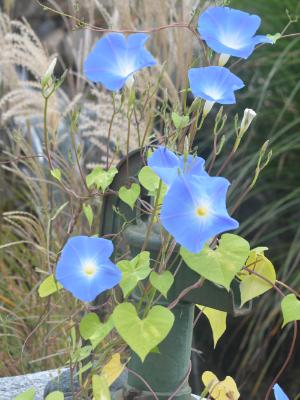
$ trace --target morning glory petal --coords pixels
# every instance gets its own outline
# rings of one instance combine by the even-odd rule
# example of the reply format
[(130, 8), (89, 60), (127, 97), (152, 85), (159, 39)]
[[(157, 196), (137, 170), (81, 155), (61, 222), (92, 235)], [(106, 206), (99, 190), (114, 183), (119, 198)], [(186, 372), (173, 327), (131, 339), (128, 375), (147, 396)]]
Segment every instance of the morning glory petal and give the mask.
[(289, 400), (289, 399), (278, 384), (275, 384), (273, 388), (275, 397), (276, 400)]
[(183, 177), (178, 177), (173, 183), (169, 191), (165, 197), (164, 200), (160, 216), (160, 221), (163, 226), (169, 233), (173, 235), (177, 242), (186, 248), (190, 248), (196, 252), (204, 245), (205, 241), (195, 240), (191, 243), (190, 240), (191, 236), (195, 238), (199, 238), (200, 227), (196, 218), (195, 217), (195, 211), (197, 204), (196, 199), (185, 184), (185, 181)]
[(273, 44), (273, 41), (268, 37), (264, 35), (256, 35), (252, 40), (255, 45), (258, 44), (262, 43), (266, 43)]
[(114, 263), (109, 259), (113, 251), (113, 245), (111, 241), (107, 239), (83, 236), (77, 236), (69, 239), (63, 249), (57, 265), (55, 274), (57, 281), (61, 283), (64, 288), (68, 290), (77, 298), (83, 301), (92, 301), (101, 293), (117, 285), (121, 279), (121, 272)]
[(261, 43), (272, 43), (272, 41), (265, 36), (254, 36), (261, 23), (261, 19), (256, 15), (251, 15), (242, 11), (226, 7), (211, 7), (200, 15), (198, 23), (198, 30), (202, 39), (206, 41), (207, 45), (216, 52), (238, 57), (247, 58), (251, 55), (254, 50), (256, 44)]
[(174, 153), (163, 146), (159, 146), (152, 154), (147, 161), (148, 165), (161, 179), (166, 185), (170, 186), (180, 173), (187, 174), (203, 175), (204, 176), (208, 175), (204, 169), (205, 160), (200, 157), (189, 155), (185, 161), (184, 155), (178, 156)]
[(198, 97), (208, 101), (215, 102), (222, 104), (233, 104), (236, 102), (235, 98), (234, 91), (244, 87), (243, 81), (224, 67), (214, 66), (209, 67), (193, 68), (189, 69), (188, 75), (191, 89), (195, 97)]
[(229, 216), (226, 207), (226, 195), (229, 183), (225, 178), (204, 176), (188, 175), (180, 175), (172, 184), (164, 199), (160, 216), (160, 221), (163, 226), (175, 239), (180, 244), (195, 254), (201, 251), (206, 241), (216, 235), (225, 231), (234, 229), (238, 227), (238, 222)]
[(84, 72), (87, 78), (95, 82), (101, 82), (108, 90), (116, 91), (122, 88), (130, 76), (137, 71), (143, 68), (155, 65), (156, 62), (151, 53), (146, 50), (144, 46), (149, 36), (141, 33), (128, 35), (127, 39), (122, 33), (109, 33), (98, 41), (84, 63)]
[(184, 156), (182, 154), (179, 158), (179, 166), (180, 170), (184, 172), (185, 174), (189, 174), (201, 176), (208, 176), (207, 172), (204, 169), (205, 164), (205, 160), (203, 158), (191, 155), (188, 155), (187, 159), (185, 160)]
[(171, 151), (165, 147), (161, 146), (154, 151), (147, 161), (148, 165), (160, 178), (165, 184), (170, 185), (174, 179), (178, 176), (179, 162), (178, 157)]

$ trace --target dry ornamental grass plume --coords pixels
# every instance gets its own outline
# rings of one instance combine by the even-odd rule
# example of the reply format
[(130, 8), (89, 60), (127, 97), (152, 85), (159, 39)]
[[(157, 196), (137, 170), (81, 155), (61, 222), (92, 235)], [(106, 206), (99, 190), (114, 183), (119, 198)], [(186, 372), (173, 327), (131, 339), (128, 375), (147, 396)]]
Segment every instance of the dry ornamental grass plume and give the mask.
[[(19, 21), (9, 20), (8, 16), (0, 12), (0, 37), (1, 49), (0, 72), (0, 82), (3, 88), (3, 92), (0, 99), (0, 108), (1, 118), (0, 122), (2, 126), (12, 119), (17, 123), (24, 124), (27, 119), (39, 118), (42, 114), (43, 110), (43, 104), (40, 93), (40, 79), (45, 72), (49, 64), (50, 59), (38, 38), (26, 20)], [(57, 100), (54, 95), (51, 101), (49, 112), (49, 120), (50, 126), (54, 129), (57, 125)]]

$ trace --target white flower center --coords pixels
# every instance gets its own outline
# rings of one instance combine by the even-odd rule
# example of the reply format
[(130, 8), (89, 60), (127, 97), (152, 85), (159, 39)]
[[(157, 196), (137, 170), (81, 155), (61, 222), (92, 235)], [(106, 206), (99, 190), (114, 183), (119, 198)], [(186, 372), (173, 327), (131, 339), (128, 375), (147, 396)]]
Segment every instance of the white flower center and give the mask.
[(97, 270), (97, 266), (95, 262), (92, 260), (86, 260), (83, 264), (83, 272), (86, 276), (91, 277), (92, 277), (96, 274)]
[(243, 47), (244, 47), (244, 43), (242, 42), (240, 37), (236, 36), (234, 36), (222, 35), (219, 39), (222, 44), (233, 49), (235, 49), (237, 50)]
[(131, 74), (134, 70), (134, 68), (131, 62), (123, 62), (119, 67), (121, 68), (119, 68), (121, 75), (125, 77)]

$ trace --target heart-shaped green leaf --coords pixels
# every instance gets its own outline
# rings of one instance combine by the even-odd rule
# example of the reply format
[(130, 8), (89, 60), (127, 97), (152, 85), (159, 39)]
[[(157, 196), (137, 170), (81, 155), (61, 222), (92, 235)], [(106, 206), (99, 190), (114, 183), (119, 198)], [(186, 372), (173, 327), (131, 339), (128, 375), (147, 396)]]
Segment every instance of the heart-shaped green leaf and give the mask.
[(174, 124), (174, 125), (177, 129), (184, 128), (189, 125), (189, 117), (188, 115), (184, 116), (181, 116), (175, 112), (172, 112), (172, 120)]
[(161, 293), (162, 293), (165, 298), (167, 298), (167, 294), (174, 281), (174, 277), (170, 271), (165, 271), (159, 274), (157, 272), (153, 271), (152, 271), (150, 275), (150, 282), (155, 289), (156, 289)]
[(285, 296), (282, 301), (281, 303), (281, 307), (284, 320), (282, 326), (285, 326), (287, 323), (295, 321), (300, 320), (300, 300), (294, 295), (296, 294), (290, 294), (286, 296)]
[(170, 310), (162, 306), (155, 306), (151, 308), (146, 318), (141, 320), (137, 314), (135, 307), (130, 303), (121, 303), (114, 309), (113, 316), (115, 326), (119, 334), (129, 346), (140, 358), (143, 362), (149, 353), (154, 348), (165, 339), (172, 327), (174, 322), (174, 315)]
[(105, 323), (100, 322), (99, 316), (95, 313), (88, 313), (81, 319), (79, 327), (80, 333), (83, 339), (88, 340), (89, 339), (94, 349), (109, 333), (110, 333), (114, 326), (112, 316), (109, 317)]
[(139, 281), (145, 279), (149, 275), (151, 271), (150, 266), (150, 253), (146, 251), (143, 251), (130, 261), (126, 260), (119, 261), (117, 264), (118, 268), (122, 271), (122, 278), (120, 284), (122, 290), (125, 297), (127, 297), (136, 286)]
[(144, 166), (140, 171), (138, 175), (139, 182), (140, 182), (142, 186), (150, 192), (155, 192), (159, 187), (160, 178), (157, 176), (149, 166)]
[(111, 168), (107, 171), (102, 168), (98, 166), (93, 169), (91, 173), (86, 176), (86, 181), (88, 188), (91, 188), (94, 184), (99, 191), (100, 188), (103, 192), (110, 185), (113, 180), (114, 176), (117, 174), (118, 170), (114, 167)]
[[(272, 288), (272, 285), (263, 279), (256, 275), (250, 273), (246, 271), (243, 271), (243, 274), (240, 276), (242, 280), (240, 284), (241, 300), (241, 307), (248, 301), (264, 293)], [(258, 274), (262, 276), (274, 284), (276, 280), (276, 273), (273, 265), (271, 262), (262, 252), (258, 253), (255, 250), (251, 251), (246, 263), (246, 265), (249, 269), (253, 270)]]
[(213, 250), (206, 244), (201, 252), (197, 254), (191, 253), (183, 247), (181, 247), (180, 253), (183, 259), (188, 266), (202, 276), (215, 283), (224, 286), (229, 291), (231, 283), (238, 271), (240, 271), (245, 264), (245, 263), (250, 251), (250, 247), (248, 242), (240, 236), (231, 234), (223, 234), (221, 238), (217, 249)]
[(44, 297), (46, 297), (56, 292), (62, 288), (62, 285), (58, 282), (55, 279), (53, 275), (54, 274), (51, 274), (41, 283), (38, 289), (39, 296), (43, 298)]
[(167, 187), (154, 172), (150, 167), (146, 166), (144, 166), (140, 171), (138, 175), (138, 177), (139, 181), (144, 188), (148, 190), (148, 194), (151, 196), (154, 196), (154, 202), (155, 204), (157, 200), (158, 190), (161, 184), (160, 192), (159, 193), (158, 204), (161, 205), (166, 194), (168, 189)]
[(140, 194), (140, 187), (138, 184), (134, 183), (133, 183), (129, 189), (128, 189), (124, 186), (121, 187), (118, 193), (121, 200), (127, 204), (133, 209), (134, 205)]

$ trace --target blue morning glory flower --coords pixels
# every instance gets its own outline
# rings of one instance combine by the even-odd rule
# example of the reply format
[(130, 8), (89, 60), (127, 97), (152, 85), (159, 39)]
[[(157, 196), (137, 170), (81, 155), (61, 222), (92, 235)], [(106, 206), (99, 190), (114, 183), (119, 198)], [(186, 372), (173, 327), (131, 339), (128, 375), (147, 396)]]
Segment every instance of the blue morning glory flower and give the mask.
[(148, 165), (161, 179), (166, 185), (170, 186), (174, 180), (178, 177), (179, 173), (190, 174), (201, 176), (209, 176), (204, 169), (205, 160), (200, 157), (188, 155), (185, 161), (184, 155), (178, 156), (174, 153), (163, 146), (159, 146), (148, 159)]
[(133, 79), (133, 74), (137, 71), (143, 68), (155, 65), (156, 62), (152, 55), (145, 49), (144, 45), (148, 38), (148, 35), (141, 33), (132, 34), (127, 37), (120, 33), (109, 33), (98, 41), (84, 63), (84, 73), (88, 79), (94, 82), (101, 82), (108, 90), (117, 91), (123, 87), (127, 80)]
[(246, 59), (251, 55), (254, 50), (256, 45), (260, 43), (274, 43), (266, 36), (260, 35), (254, 36), (261, 23), (260, 17), (256, 15), (250, 15), (248, 13), (226, 7), (212, 7), (207, 9), (204, 13), (200, 15), (198, 23), (198, 30), (202, 39), (206, 41), (207, 45), (212, 49), (218, 53), (239, 57)]
[(198, 97), (204, 99), (212, 105), (215, 102), (222, 104), (235, 104), (236, 102), (234, 91), (243, 88), (244, 84), (242, 80), (228, 70), (227, 68), (218, 66), (211, 66), (209, 67), (193, 68), (189, 70), (188, 75), (191, 89), (195, 97)]
[(106, 239), (84, 236), (76, 236), (69, 239), (63, 249), (59, 260), (57, 266), (55, 275), (57, 280), (64, 288), (68, 290), (77, 298), (83, 301), (89, 302), (94, 300), (99, 294), (117, 285), (121, 279), (121, 272), (117, 267), (109, 258), (113, 251), (113, 245), (111, 241)]
[(276, 400), (289, 400), (289, 399), (278, 384), (275, 384), (273, 388), (275, 397)]
[(180, 244), (191, 252), (196, 253), (200, 252), (206, 241), (218, 234), (228, 230), (236, 229), (239, 225), (237, 221), (230, 217), (226, 208), (226, 195), (229, 184), (227, 179), (220, 177), (209, 177), (190, 175), (180, 175), (172, 184), (164, 199), (161, 211), (160, 220), (163, 226), (175, 239)]

